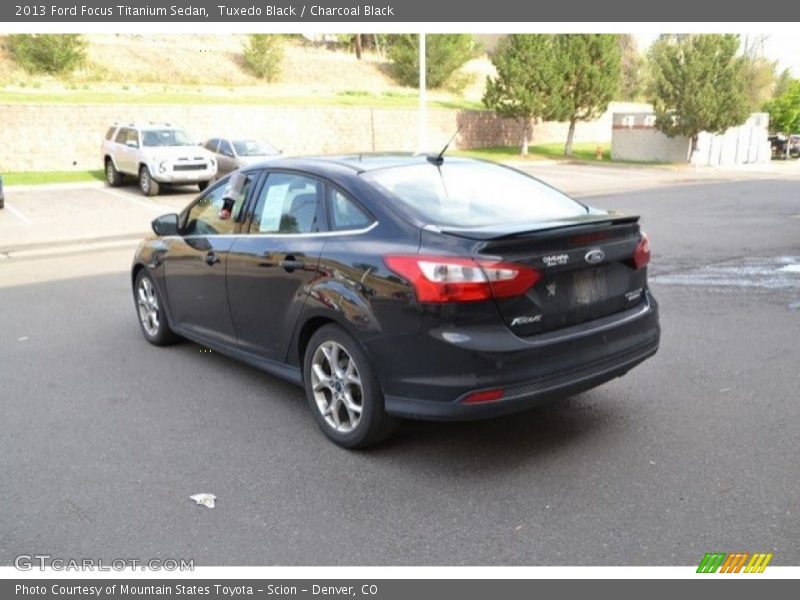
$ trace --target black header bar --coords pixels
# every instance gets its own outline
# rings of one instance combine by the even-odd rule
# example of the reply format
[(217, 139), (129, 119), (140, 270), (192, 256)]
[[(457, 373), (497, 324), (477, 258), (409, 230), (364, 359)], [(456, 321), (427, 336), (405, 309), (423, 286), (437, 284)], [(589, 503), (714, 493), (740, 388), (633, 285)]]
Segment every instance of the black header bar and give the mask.
[(671, 0), (667, 2), (640, 0), (572, 0), (568, 2), (555, 2), (547, 0), (375, 0), (366, 3), (355, 0), (320, 0), (313, 2), (302, 0), (168, 0), (164, 1), (88, 0), (13, 0), (0, 3), (0, 23), (80, 22), (284, 22), (378, 23), (405, 22), (431, 23), (484, 22), (718, 22), (745, 23), (778, 21), (783, 22), (800, 21), (800, 3), (783, 0), (761, 0), (756, 3), (739, 0)]

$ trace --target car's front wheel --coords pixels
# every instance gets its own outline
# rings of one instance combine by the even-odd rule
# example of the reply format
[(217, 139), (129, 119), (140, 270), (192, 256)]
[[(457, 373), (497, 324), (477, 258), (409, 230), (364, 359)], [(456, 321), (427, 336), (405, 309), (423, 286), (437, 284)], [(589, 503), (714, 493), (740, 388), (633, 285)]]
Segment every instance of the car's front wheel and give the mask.
[(106, 179), (107, 184), (111, 187), (116, 187), (120, 186), (123, 182), (123, 175), (116, 169), (112, 160), (107, 158), (105, 167)]
[(139, 173), (139, 187), (143, 194), (147, 196), (154, 196), (158, 195), (160, 187), (158, 183), (152, 177), (149, 170), (146, 166), (142, 166)]
[(311, 338), (306, 348), (304, 360), (304, 383), (308, 404), (319, 426), (332, 441), (345, 448), (362, 448), (384, 440), (395, 430), (397, 420), (385, 412), (383, 394), (372, 367), (358, 343), (341, 327), (331, 324), (320, 328)]
[(152, 344), (159, 346), (167, 345), (176, 341), (178, 337), (169, 326), (160, 294), (150, 274), (143, 269), (137, 274), (134, 285), (136, 307), (140, 325), (145, 338)]

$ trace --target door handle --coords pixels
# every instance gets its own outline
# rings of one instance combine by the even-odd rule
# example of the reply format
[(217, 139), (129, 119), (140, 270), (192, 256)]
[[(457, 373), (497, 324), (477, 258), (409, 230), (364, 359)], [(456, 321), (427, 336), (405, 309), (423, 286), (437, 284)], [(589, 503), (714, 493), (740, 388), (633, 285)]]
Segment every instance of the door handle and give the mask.
[(220, 262), (220, 258), (218, 257), (214, 251), (209, 251), (205, 257), (205, 261), (208, 265), (212, 266), (215, 264)]
[(305, 267), (305, 263), (301, 260), (297, 260), (291, 255), (282, 260), (279, 262), (279, 266), (283, 268), (288, 272), (292, 272), (296, 269), (302, 269)]

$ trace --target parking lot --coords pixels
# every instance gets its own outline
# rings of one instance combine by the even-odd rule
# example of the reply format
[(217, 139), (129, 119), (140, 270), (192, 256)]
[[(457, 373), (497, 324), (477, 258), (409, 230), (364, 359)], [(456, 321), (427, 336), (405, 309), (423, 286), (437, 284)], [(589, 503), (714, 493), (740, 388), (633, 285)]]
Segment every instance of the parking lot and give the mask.
[[(154, 349), (142, 339), (133, 310), (128, 269), (136, 239), (156, 215), (182, 207), (192, 197), (187, 190), (145, 200), (133, 186), (110, 191), (99, 186), (6, 190), (7, 208), (0, 213), (0, 399), (3, 426), (0, 449), (0, 564), (9, 564), (18, 553), (45, 553), (61, 557), (191, 558), (199, 565), (328, 564), (690, 565), (709, 551), (774, 552), (773, 565), (800, 562), (800, 401), (800, 175), (791, 171), (738, 173), (541, 165), (526, 168), (594, 205), (639, 214), (653, 242), (652, 287), (660, 303), (663, 334), (660, 353), (622, 378), (554, 405), (513, 417), (474, 423), (406, 423), (390, 442), (364, 452), (344, 451), (328, 442), (313, 423), (300, 389), (191, 343)], [(193, 505), (190, 494), (212, 492), (219, 498), (214, 510)]]

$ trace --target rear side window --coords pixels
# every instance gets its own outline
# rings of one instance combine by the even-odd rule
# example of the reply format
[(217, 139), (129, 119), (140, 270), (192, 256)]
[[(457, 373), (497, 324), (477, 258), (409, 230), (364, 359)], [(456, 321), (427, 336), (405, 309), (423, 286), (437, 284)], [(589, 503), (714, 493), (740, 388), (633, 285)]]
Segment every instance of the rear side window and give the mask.
[(234, 156), (230, 143), (226, 140), (221, 140), (219, 147), (219, 153), (225, 156), (232, 157)]
[(253, 215), (250, 233), (265, 233), (286, 234), (309, 233), (319, 231), (319, 218), (323, 187), (322, 183), (314, 178), (292, 173), (271, 173), (260, 193)]
[(464, 161), (450, 161), (446, 160), (440, 167), (432, 164), (418, 164), (386, 168), (366, 172), (363, 177), (404, 204), (425, 223), (441, 226), (464, 227), (479, 227), (521, 222), (545, 221), (586, 214), (586, 207), (536, 179), (515, 170), (491, 163)]
[(125, 144), (129, 130), (126, 128), (120, 128), (115, 138), (115, 142), (121, 144)]
[(373, 221), (372, 217), (369, 215), (348, 196), (334, 188), (331, 188), (330, 195), (330, 206), (331, 228), (338, 231), (362, 229), (370, 225)]

